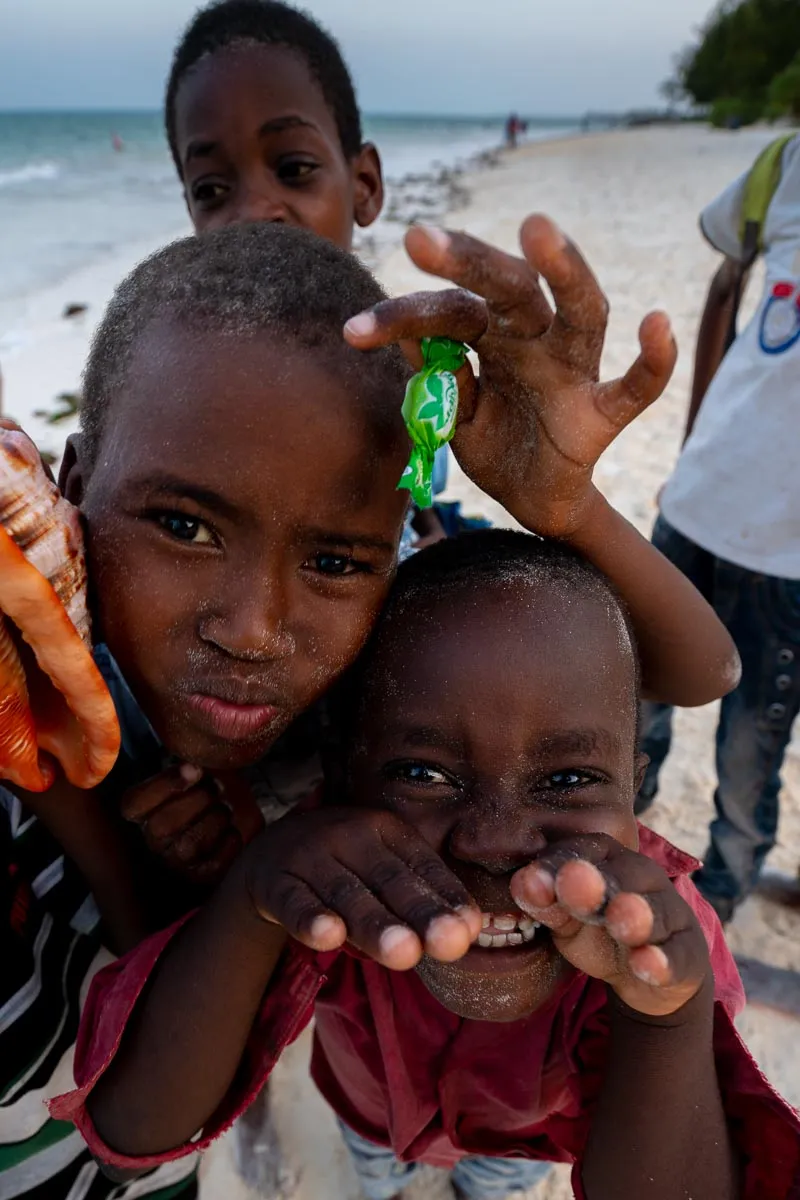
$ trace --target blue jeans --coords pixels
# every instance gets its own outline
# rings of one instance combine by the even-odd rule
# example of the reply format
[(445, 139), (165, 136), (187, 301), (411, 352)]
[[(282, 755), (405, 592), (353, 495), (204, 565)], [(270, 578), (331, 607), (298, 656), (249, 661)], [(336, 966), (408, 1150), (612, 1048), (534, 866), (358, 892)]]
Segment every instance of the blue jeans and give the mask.
[[(800, 703), (800, 582), (756, 573), (716, 557), (684, 537), (659, 516), (653, 532), (652, 543), (691, 580), (714, 609), (734, 639), (742, 661), (742, 678), (739, 687), (722, 701), (716, 740), (717, 789), (714, 798), (717, 815), (710, 828), (710, 841), (702, 869), (694, 875), (697, 886), (725, 922), (754, 886), (765, 858), (776, 842), (780, 770)], [(659, 771), (670, 749), (672, 707), (647, 703), (642, 710), (642, 747), (651, 759), (637, 800), (636, 813), (644, 812), (656, 797)]]
[[(498, 1200), (516, 1191), (524, 1191), (534, 1186), (548, 1174), (551, 1168), (550, 1163), (529, 1160), (475, 1156), (462, 1159), (451, 1171), (452, 1183), (470, 1200), (494, 1197)], [(366, 1140), (340, 1121), (339, 1126), (354, 1163), (366, 1200), (389, 1200), (407, 1187), (421, 1168), (421, 1164), (400, 1162), (389, 1149)]]

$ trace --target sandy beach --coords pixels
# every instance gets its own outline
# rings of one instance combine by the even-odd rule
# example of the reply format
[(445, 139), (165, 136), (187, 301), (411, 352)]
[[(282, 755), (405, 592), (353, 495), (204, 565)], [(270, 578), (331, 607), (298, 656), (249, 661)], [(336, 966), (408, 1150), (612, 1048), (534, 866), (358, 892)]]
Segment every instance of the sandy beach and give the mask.
[[(451, 216), (450, 223), (514, 252), (520, 220), (531, 211), (547, 212), (578, 243), (597, 273), (611, 302), (611, 320), (604, 364), (606, 378), (624, 372), (636, 352), (638, 323), (648, 310), (662, 307), (671, 316), (682, 354), (674, 379), (665, 396), (615, 443), (599, 466), (598, 483), (611, 501), (645, 533), (655, 517), (655, 497), (677, 457), (688, 398), (694, 338), (706, 288), (717, 258), (698, 235), (697, 216), (702, 207), (751, 162), (773, 133), (764, 129), (727, 134), (689, 126), (617, 132), (539, 143), (502, 156), (496, 166), (460, 177), (459, 186), (469, 196)], [(789, 1100), (800, 1106), (800, 907), (791, 910), (760, 894), (744, 904), (730, 928), (729, 943), (743, 961), (750, 999), (740, 1027), (762, 1069)], [(32, 414), (50, 407), (56, 393), (76, 388), (92, 327), (115, 283), (150, 246), (136, 245), (120, 256), (35, 298), (38, 339), (3, 363), (7, 412), (25, 424), (56, 455), (70, 424), (49, 425)], [(283, 1060), (275, 1077), (276, 1122), (287, 1168), (285, 1194), (295, 1200), (357, 1200), (358, 1186), (330, 1114), (307, 1077), (308, 1035)], [(712, 810), (714, 706), (678, 714), (675, 745), (663, 775), (661, 796), (648, 818), (656, 830), (689, 851), (701, 855)], [(768, 866), (796, 878), (800, 859), (800, 744), (796, 737), (785, 764), (779, 844)], [(209, 1154), (204, 1165), (204, 1200), (243, 1200), (252, 1194), (232, 1174), (232, 1141), (229, 1137)], [(391, 293), (437, 285), (416, 272), (398, 247), (381, 260), (376, 272)], [(483, 511), (501, 524), (508, 518), (456, 472), (450, 491), (466, 502), (467, 510)], [(561, 1169), (529, 1199), (560, 1200), (572, 1194)], [(412, 1188), (418, 1200), (449, 1195), (447, 1183), (432, 1172)], [(65, 303), (89, 302), (87, 315), (68, 322), (60, 317)]]

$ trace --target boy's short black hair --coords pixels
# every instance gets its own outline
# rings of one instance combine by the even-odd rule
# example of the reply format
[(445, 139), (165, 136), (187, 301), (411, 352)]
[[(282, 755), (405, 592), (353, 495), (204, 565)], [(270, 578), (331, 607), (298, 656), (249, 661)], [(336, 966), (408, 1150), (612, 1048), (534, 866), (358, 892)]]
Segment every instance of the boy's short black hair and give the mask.
[(144, 261), (120, 284), (95, 334), (84, 374), (81, 416), (81, 456), (87, 468), (94, 466), (113, 402), (125, 386), (137, 343), (152, 324), (168, 322), (205, 334), (247, 337), (272, 330), (304, 349), (323, 348), (350, 373), (360, 394), (367, 398), (376, 422), (376, 436), (396, 430), (404, 386), (412, 370), (397, 347), (362, 353), (346, 345), (341, 328), (350, 317), (386, 298), (384, 292), (369, 271), (352, 255), (305, 229), (265, 221), (231, 227), (174, 242)]
[(363, 141), (360, 113), (351, 77), (337, 42), (309, 15), (278, 0), (217, 0), (198, 12), (185, 31), (174, 55), (167, 85), (165, 104), (165, 126), (170, 147), (178, 172), (182, 175), (175, 134), (175, 105), (178, 88), (183, 78), (201, 59), (233, 43), (243, 42), (283, 47), (294, 51), (304, 59), (335, 119), (343, 152), (349, 160), (359, 152)]
[(346, 729), (357, 715), (359, 700), (375, 648), (391, 623), (409, 613), (421, 621), (420, 636), (424, 636), (424, 603), (426, 599), (452, 599), (454, 608), (463, 601), (464, 592), (476, 593), (486, 586), (500, 586), (529, 581), (561, 585), (568, 592), (592, 596), (619, 615), (627, 630), (631, 648), (635, 693), (638, 700), (640, 685), (640, 668), (635, 637), (626, 608), (607, 578), (585, 558), (563, 542), (507, 529), (485, 529), (460, 534), (456, 537), (442, 540), (413, 555), (400, 565), (392, 590), (365, 648), (346, 682), (342, 697)]

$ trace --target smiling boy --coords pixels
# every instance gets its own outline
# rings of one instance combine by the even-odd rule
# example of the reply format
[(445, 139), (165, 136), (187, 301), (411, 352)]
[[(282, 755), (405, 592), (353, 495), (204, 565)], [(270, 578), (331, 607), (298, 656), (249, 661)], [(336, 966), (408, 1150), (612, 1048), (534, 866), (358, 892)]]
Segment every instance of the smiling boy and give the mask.
[[(98, 1157), (120, 1169), (142, 1168), (186, 1154), (197, 1142), (169, 1143), (194, 1118), (167, 1110), (178, 1083), (218, 1086), (202, 1146), (259, 1090), (281, 1050), (315, 1013), (314, 1078), (342, 1122), (367, 1197), (382, 1200), (400, 1192), (421, 1162), (450, 1168), (459, 1191), (474, 1200), (531, 1185), (537, 1163), (572, 1162), (576, 1196), (595, 1198), (788, 1200), (800, 1180), (800, 1123), (754, 1066), (731, 1022), (744, 997), (716, 917), (691, 884), (692, 859), (636, 824), (632, 808), (644, 764), (637, 753), (638, 669), (628, 620), (606, 581), (572, 550), (518, 534), (489, 532), (438, 544), (405, 565), (350, 685), (347, 807), (288, 816), (245, 852), (226, 882), (218, 911), (139, 948), (123, 976), (108, 973), (94, 993), (87, 1025), (96, 1031), (79, 1064), (83, 1088), (60, 1107), (78, 1122)], [(200, 936), (205, 956), (228, 981), (192, 986), (192, 1023), (182, 1020), (177, 996)], [(247, 976), (256, 1021), (242, 1023), (242, 979)]]

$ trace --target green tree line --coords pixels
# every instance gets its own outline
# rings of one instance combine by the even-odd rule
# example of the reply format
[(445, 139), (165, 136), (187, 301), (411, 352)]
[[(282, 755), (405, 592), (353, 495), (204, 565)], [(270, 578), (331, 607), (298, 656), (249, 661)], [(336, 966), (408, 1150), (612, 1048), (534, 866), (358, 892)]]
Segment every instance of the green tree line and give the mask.
[(716, 124), (747, 123), (764, 118), (776, 119), (782, 116), (800, 119), (800, 0), (721, 0), (700, 32), (697, 42), (685, 50), (679, 58), (675, 77), (664, 86), (669, 98), (686, 97), (696, 105), (709, 109)]

